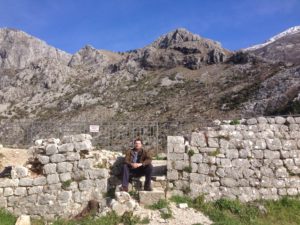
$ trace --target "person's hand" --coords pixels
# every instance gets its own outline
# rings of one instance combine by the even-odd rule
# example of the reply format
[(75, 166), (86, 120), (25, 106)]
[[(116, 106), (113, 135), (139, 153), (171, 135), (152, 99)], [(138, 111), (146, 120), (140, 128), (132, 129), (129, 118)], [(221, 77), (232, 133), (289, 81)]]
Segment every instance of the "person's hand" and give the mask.
[(142, 163), (131, 163), (131, 165), (134, 169), (139, 167), (142, 166)]

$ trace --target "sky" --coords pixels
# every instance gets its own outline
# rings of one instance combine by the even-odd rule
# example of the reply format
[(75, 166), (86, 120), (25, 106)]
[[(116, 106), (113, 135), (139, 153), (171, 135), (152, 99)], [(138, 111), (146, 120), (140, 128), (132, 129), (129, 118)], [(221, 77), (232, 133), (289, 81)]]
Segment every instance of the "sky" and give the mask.
[(104, 49), (114, 51), (125, 51), (144, 47), (152, 42), (162, 35), (178, 28), (184, 28), (203, 37), (221, 42), (222, 46), (230, 50), (236, 50), (264, 42), (271, 37), (291, 27), (300, 25), (300, 0), (169, 0), (8, 0), (0, 0), (0, 27), (6, 27), (19, 29), (45, 41), (50, 45), (70, 53), (74, 53), (86, 45), (91, 45), (98, 49)]

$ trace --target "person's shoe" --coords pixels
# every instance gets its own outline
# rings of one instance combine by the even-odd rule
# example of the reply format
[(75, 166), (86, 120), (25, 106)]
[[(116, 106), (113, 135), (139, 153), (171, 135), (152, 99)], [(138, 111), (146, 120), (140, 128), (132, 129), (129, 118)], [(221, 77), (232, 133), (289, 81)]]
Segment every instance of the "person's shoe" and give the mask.
[(120, 187), (120, 191), (128, 192), (128, 187), (122, 187), (124, 186)]
[(150, 186), (146, 186), (148, 187), (144, 187), (144, 191), (153, 191), (152, 187)]
[(0, 174), (0, 178), (11, 177), (12, 166), (7, 166), (9, 167), (5, 167), (4, 169)]

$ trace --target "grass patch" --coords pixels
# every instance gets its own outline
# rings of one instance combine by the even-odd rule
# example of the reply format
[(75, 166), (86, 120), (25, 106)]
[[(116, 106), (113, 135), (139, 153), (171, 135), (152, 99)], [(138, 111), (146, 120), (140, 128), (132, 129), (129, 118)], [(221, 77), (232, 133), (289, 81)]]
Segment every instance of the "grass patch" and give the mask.
[(187, 166), (183, 168), (183, 172), (184, 171), (188, 173), (191, 173), (192, 171), (192, 167), (191, 166)]
[[(113, 211), (106, 214), (106, 215), (99, 218), (94, 218), (96, 217), (89, 216), (80, 220), (72, 220), (58, 219), (54, 221), (51, 222), (52, 225), (100, 225), (117, 225), (121, 223), (125, 225), (127, 225), (148, 224), (150, 222), (148, 218), (141, 219), (140, 217), (136, 216), (133, 215), (133, 212), (126, 212), (122, 215), (124, 216), (119, 216), (114, 212)], [(31, 225), (44, 225), (44, 222), (41, 220), (33, 220)], [(12, 225), (15, 223), (12, 223), (8, 225)], [(7, 225), (9, 224), (4, 224)]]
[(15, 216), (4, 209), (0, 209), (0, 224), (3, 225), (14, 225), (16, 221), (16, 217)]
[(194, 150), (190, 149), (187, 154), (188, 154), (189, 157), (191, 157), (195, 154)]
[(237, 119), (235, 119), (231, 121), (230, 124), (231, 125), (239, 125), (240, 123), (241, 122)]
[(69, 180), (62, 182), (62, 188), (65, 189), (69, 187), (70, 187), (70, 186), (72, 182), (71, 178), (70, 180)]
[[(221, 199), (214, 202), (205, 202), (203, 195), (195, 199), (192, 199), (186, 196), (173, 196), (170, 200), (178, 204), (181, 203), (187, 203), (191, 207), (201, 211), (209, 217), (213, 221), (215, 225), (293, 225), (300, 224), (300, 201), (299, 197), (293, 198), (289, 197), (285, 197), (277, 201), (273, 200), (263, 200), (255, 202), (249, 203), (242, 203), (237, 200), (233, 200)], [(265, 213), (260, 212), (257, 206), (259, 204), (265, 207), (267, 212)]]
[(155, 210), (159, 210), (162, 218), (165, 219), (173, 218), (172, 217), (172, 212), (169, 206), (169, 202), (166, 200), (162, 199), (161, 198), (158, 202), (152, 205), (148, 206), (149, 209)]
[(219, 148), (218, 147), (215, 151), (211, 152), (208, 153), (208, 156), (216, 156), (221, 153)]

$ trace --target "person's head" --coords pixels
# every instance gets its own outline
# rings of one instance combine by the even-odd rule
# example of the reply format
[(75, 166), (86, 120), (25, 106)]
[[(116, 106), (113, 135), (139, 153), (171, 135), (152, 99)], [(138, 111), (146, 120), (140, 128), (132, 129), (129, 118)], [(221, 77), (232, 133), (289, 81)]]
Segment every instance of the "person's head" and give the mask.
[(143, 145), (142, 139), (138, 138), (134, 140), (134, 146), (136, 150), (138, 150), (142, 149), (142, 145)]

